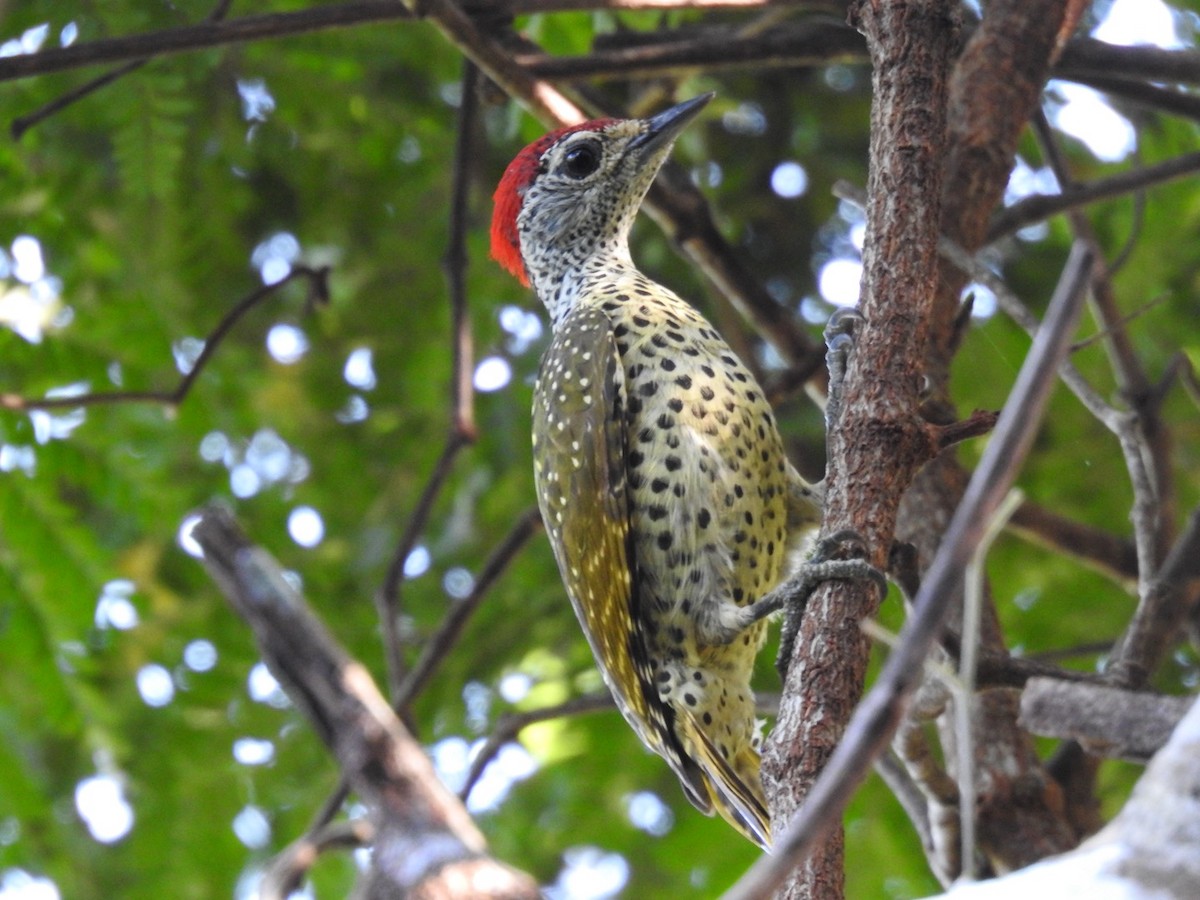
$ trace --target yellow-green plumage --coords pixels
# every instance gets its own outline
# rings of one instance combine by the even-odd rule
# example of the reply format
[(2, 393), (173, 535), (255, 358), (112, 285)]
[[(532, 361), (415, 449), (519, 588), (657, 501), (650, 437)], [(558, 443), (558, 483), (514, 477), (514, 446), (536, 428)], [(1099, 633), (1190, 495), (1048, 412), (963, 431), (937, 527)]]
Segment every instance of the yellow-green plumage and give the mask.
[[(630, 222), (677, 129), (697, 105), (675, 107), (676, 118), (589, 123), (533, 145), (509, 167), (528, 173), (513, 234), (519, 235), (520, 263), (552, 315), (553, 333), (535, 388), (533, 421), (535, 474), (540, 510), (569, 596), (617, 704), (642, 741), (671, 764), (691, 801), (704, 812), (716, 811), (759, 845), (769, 845), (769, 818), (759, 776), (760, 731), (750, 679), (767, 623), (747, 608), (778, 584), (801, 529), (815, 521), (810, 490), (787, 463), (770, 408), (752, 375), (708, 322), (680, 297), (636, 271), (625, 243)], [(595, 154), (595, 169), (581, 175), (571, 165), (579, 148)]]

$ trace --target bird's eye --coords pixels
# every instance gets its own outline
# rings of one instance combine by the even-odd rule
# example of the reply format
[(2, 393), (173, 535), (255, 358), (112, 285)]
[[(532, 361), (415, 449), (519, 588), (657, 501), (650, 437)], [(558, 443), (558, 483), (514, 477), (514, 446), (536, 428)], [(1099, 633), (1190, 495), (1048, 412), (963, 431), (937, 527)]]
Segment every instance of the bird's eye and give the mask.
[(595, 143), (587, 142), (572, 148), (566, 152), (563, 162), (563, 170), (570, 178), (581, 179), (593, 173), (598, 169), (600, 161), (600, 149)]

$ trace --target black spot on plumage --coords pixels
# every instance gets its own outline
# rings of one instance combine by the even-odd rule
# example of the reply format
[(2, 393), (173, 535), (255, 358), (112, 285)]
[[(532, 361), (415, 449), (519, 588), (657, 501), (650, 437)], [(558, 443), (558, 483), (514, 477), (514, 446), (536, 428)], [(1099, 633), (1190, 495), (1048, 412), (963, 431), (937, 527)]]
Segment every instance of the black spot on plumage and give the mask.
[(651, 490), (655, 493), (663, 493), (669, 486), (669, 482), (661, 478), (654, 478), (650, 484)]
[(673, 544), (673, 533), (669, 531), (663, 531), (658, 534), (656, 541), (657, 546), (662, 550), (669, 550)]
[(665, 358), (660, 361), (660, 368), (668, 372), (676, 370), (676, 364), (671, 358)]
[(675, 420), (671, 415), (664, 413), (657, 418), (657, 425), (660, 429), (667, 430), (673, 428), (675, 424)]
[(668, 455), (665, 460), (665, 465), (668, 471), (674, 472), (682, 468), (682, 461), (678, 456)]
[(638, 392), (644, 397), (650, 397), (655, 395), (658, 389), (658, 383), (650, 380), (639, 385)]
[(678, 386), (685, 390), (691, 389), (692, 385), (692, 381), (691, 377), (685, 374), (676, 377), (675, 381)]
[(673, 398), (668, 401), (668, 408), (672, 410), (673, 412), (678, 413), (682, 412), (683, 408), (683, 401), (679, 398)]

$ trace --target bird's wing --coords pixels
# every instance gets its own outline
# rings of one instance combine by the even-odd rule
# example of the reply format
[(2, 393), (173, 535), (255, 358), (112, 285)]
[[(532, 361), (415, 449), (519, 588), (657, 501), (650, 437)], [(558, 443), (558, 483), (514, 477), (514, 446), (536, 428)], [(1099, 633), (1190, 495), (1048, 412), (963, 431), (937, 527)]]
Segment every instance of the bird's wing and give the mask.
[(535, 482), (544, 523), (568, 594), (617, 705), (644, 743), (664, 757), (677, 773), (691, 801), (706, 814), (712, 807), (701, 771), (683, 751), (675, 731), (675, 711), (658, 697), (636, 606), (638, 600), (636, 560), (632, 544), (626, 478), (627, 412), (624, 373), (608, 316), (596, 308), (580, 307), (569, 313), (559, 325), (541, 363), (533, 405)]

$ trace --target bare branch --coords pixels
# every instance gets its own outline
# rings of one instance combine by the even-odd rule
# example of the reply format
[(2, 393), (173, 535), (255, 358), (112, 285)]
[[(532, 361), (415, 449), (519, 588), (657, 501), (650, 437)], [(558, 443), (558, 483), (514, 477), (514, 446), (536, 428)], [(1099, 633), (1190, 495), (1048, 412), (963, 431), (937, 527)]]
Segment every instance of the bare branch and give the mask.
[(1109, 670), (1116, 684), (1137, 688), (1142, 687), (1173, 646), (1190, 608), (1189, 584), (1200, 577), (1200, 509), (1195, 509), (1189, 518), (1187, 528), (1179, 537), (1153, 580), (1141, 594), (1138, 606), (1127, 630), (1115, 652)]
[(1007, 526), (1010, 531), (1028, 541), (1056, 552), (1070, 556), (1092, 569), (1105, 575), (1131, 592), (1136, 591), (1137, 573), (1136, 550), (1128, 539), (1068, 518), (1048, 508), (1026, 499), (1015, 513)]
[(321, 854), (332, 849), (354, 849), (371, 845), (375, 838), (375, 829), (368, 820), (358, 819), (353, 821), (326, 825), (314, 831), (307, 832), (274, 857), (264, 870), (257, 892), (258, 900), (285, 900), (301, 887), (304, 877), (316, 862)]
[(486, 856), (486, 843), (459, 800), (441, 785), (430, 761), (381, 696), (365, 668), (344, 652), (284, 577), (281, 567), (262, 549), (250, 543), (224, 508), (211, 506), (202, 511), (191, 535), (204, 551), (204, 565), (240, 616), (249, 624), (267, 665), (336, 757), (346, 779), (371, 810), (377, 834), (367, 896), (418, 895), (421, 890), (435, 891), (452, 879), (480, 877), (480, 866), (488, 871), (490, 890), (479, 889), (475, 896), (532, 900), (540, 895), (533, 879)]
[(420, 657), (400, 686), (393, 701), (395, 706), (402, 709), (410, 705), (425, 687), (438, 666), (457, 642), (466, 623), (499, 577), (532, 536), (540, 529), (541, 519), (537, 509), (533, 508), (524, 513), (486, 561), (468, 596), (456, 602), (446, 614), (437, 632), (426, 644)]
[(191, 368), (174, 389), (167, 391), (121, 391), (41, 398), (28, 398), (13, 394), (0, 394), (0, 408), (18, 411), (57, 409), (126, 403), (157, 403), (172, 409), (177, 408), (184, 400), (208, 363), (213, 359), (220, 345), (240, 319), (255, 306), (272, 297), (288, 284), (299, 279), (307, 280), (309, 290), (306, 306), (326, 303), (328, 299), (328, 267), (314, 268), (298, 265), (285, 277), (276, 283), (262, 287), (243, 298), (224, 316), (213, 330), (204, 340), (204, 346)]
[(616, 709), (611, 694), (606, 690), (576, 697), (557, 705), (519, 713), (509, 713), (500, 718), (493, 731), (473, 759), (467, 777), (459, 795), (462, 800), (466, 799), (486, 768), (504, 746), (515, 739), (523, 729), (531, 725), (567, 716), (579, 715)]
[(1007, 492), (1031, 444), (1058, 369), (1070, 343), (1093, 264), (1090, 253), (1077, 243), (1068, 260), (1043, 324), (1024, 363), (992, 437), (945, 534), (945, 538), (925, 578), (896, 650), (890, 655), (878, 679), (855, 712), (842, 739), (801, 808), (775, 843), (773, 855), (761, 858), (726, 896), (724, 900), (746, 900), (763, 897), (781, 883), (790, 869), (833, 823), (851, 794), (898, 725), (907, 699), (919, 681), (923, 662), (940, 629), (949, 601), (960, 593), (963, 570), (992, 513)]
[(1089, 753), (1144, 763), (1165, 744), (1172, 731), (1194, 703), (1194, 698), (1166, 696), (1103, 685), (1061, 681), (1051, 678), (1034, 678), (1026, 685), (1021, 698), (1021, 723), (1031, 732), (1040, 736), (1076, 739)]
[(1099, 201), (1118, 197), (1195, 174), (1200, 168), (1200, 152), (1183, 155), (1159, 164), (1137, 168), (1106, 178), (1079, 184), (1065, 185), (1060, 193), (1051, 195), (1034, 195), (1024, 198), (996, 215), (990, 223), (986, 241), (990, 243), (1030, 225), (1064, 212), (1070, 211)]
[[(949, 65), (956, 45), (957, 5), (951, 2), (859, 2), (851, 8), (852, 22), (865, 33), (872, 58), (872, 117), (866, 241), (863, 254), (862, 329), (857, 333), (843, 390), (842, 412), (829, 420), (823, 532), (850, 530), (860, 533), (876, 567), (883, 567), (892, 542), (900, 499), (916, 472), (937, 454), (924, 423), (916, 414), (918, 379), (936, 283), (936, 242), (940, 223)], [(873, 614), (881, 598), (869, 583), (824, 583), (808, 600), (787, 668), (781, 712), (764, 752), (763, 775), (772, 810), (774, 841), (770, 867), (761, 861), (730, 896), (759, 896), (790, 877), (783, 896), (833, 898), (843, 893), (842, 833), (837, 824), (837, 803), (820, 808), (820, 823), (797, 842), (791, 822), (797, 809), (811, 810), (812, 793), (844, 743), (843, 730), (863, 689), (870, 647), (859, 623)]]
[[(11, 125), (11, 133), (14, 140), (19, 140), (26, 131), (65, 108), (126, 75), (140, 68), (149, 61), (149, 57), (129, 61), (117, 67), (109, 72), (67, 92), (54, 100), (31, 113), (14, 119)], [(224, 19), (233, 0), (218, 0), (216, 5), (205, 18), (204, 22), (216, 22)]]
[(471, 160), (473, 156), (473, 135), (477, 127), (478, 105), (477, 95), (478, 69), (468, 60), (464, 60), (461, 100), (458, 113), (448, 242), (443, 264), (451, 310), (452, 375), (451, 380), (451, 417), (443, 450), (411, 514), (389, 564), (384, 581), (375, 598), (380, 621), (388, 677), (389, 693), (396, 709), (401, 712), (408, 703), (402, 699), (405, 681), (404, 641), (399, 629), (400, 606), (405, 564), (425, 527), (433, 505), (460, 452), (475, 442), (477, 435), (474, 419), (472, 369), (472, 338), (467, 307), (465, 280), (468, 263), (465, 241)]

